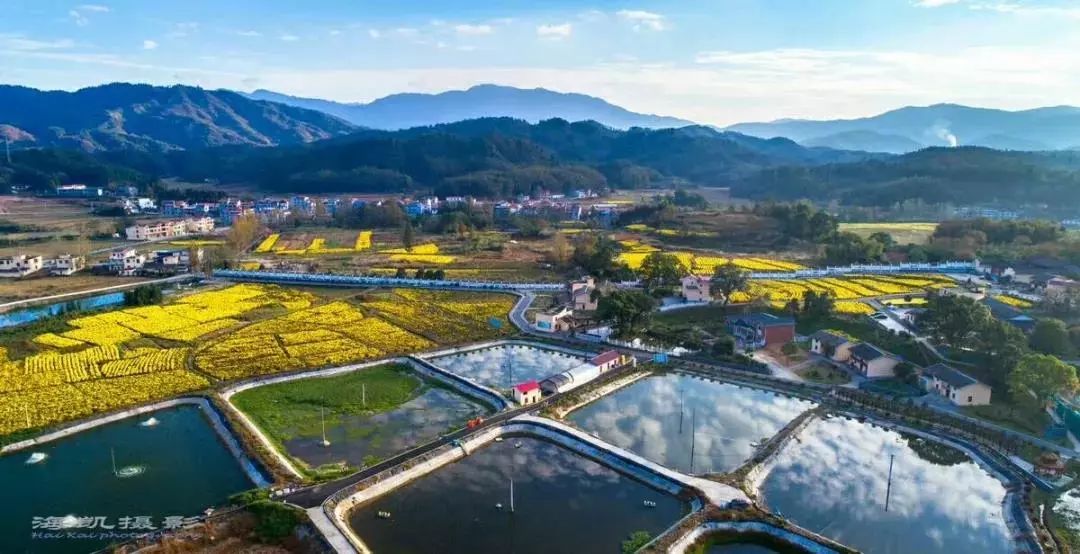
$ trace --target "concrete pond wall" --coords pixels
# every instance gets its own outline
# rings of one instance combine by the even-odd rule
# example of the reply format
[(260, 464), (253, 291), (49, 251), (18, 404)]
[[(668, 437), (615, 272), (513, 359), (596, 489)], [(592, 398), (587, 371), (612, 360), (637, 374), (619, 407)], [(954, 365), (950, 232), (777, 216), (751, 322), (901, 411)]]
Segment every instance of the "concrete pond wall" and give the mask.
[(825, 545), (813, 541), (805, 537), (762, 522), (748, 521), (746, 522), (705, 522), (692, 530), (677, 541), (668, 550), (668, 554), (684, 554), (699, 540), (713, 533), (754, 534), (762, 534), (772, 536), (778, 540), (804, 550), (813, 554), (837, 554), (838, 551)]

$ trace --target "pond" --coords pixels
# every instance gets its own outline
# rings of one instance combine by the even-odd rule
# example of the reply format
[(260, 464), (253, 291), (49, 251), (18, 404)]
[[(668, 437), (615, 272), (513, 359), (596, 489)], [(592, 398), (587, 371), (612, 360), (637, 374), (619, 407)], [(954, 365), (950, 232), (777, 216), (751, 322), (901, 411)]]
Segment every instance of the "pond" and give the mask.
[(461, 428), (469, 419), (490, 412), (487, 408), (449, 390), (436, 387), (427, 387), (423, 393), (392, 410), (372, 415), (344, 415), (338, 417), (333, 425), (327, 424), (326, 436), (330, 446), (323, 446), (321, 434), (300, 432), (283, 443), (289, 453), (314, 467), (343, 461), (352, 466), (361, 466), (366, 459), (370, 462), (386, 458), (432, 440), (448, 430)]
[[(148, 532), (129, 530), (136, 517), (147, 516), (154, 527), (162, 529), (168, 516), (199, 516), (207, 507), (222, 503), (230, 494), (254, 487), (198, 407), (182, 406), (108, 424), (62, 439), (0, 457), (0, 487), (7, 501), (0, 523), (1, 551), (9, 552), (60, 553), (89, 551), (126, 539), (120, 534)], [(50, 518), (68, 525), (78, 522), (78, 518), (103, 518), (93, 529), (85, 526), (54, 531), (33, 527), (34, 517)], [(35, 532), (61, 533), (65, 538), (32, 538)], [(36, 464), (25, 463), (33, 453), (44, 453), (48, 457)], [(90, 534), (90, 539), (67, 538), (67, 532)], [(139, 425), (151, 415), (159, 421), (154, 427)]]
[[(813, 407), (813, 403), (757, 389), (745, 388), (679, 373), (668, 373), (648, 377), (608, 395), (571, 413), (568, 418), (573, 425), (605, 441), (634, 452), (654, 462), (676, 470), (695, 474), (731, 471), (747, 461), (755, 450), (755, 444), (770, 437), (801, 413)], [(691, 469), (691, 454), (694, 461)]]
[(98, 309), (123, 304), (124, 300), (124, 293), (117, 292), (75, 300), (19, 310), (0, 314), (0, 328), (22, 325), (48, 317), (59, 315), (64, 313)]
[(516, 384), (533, 379), (539, 380), (560, 373), (584, 363), (586, 359), (561, 352), (536, 347), (519, 345), (504, 345), (479, 349), (460, 354), (438, 357), (431, 360), (437, 366), (485, 386), (496, 389), (508, 389)]
[[(1016, 550), (1002, 514), (1005, 488), (995, 477), (958, 451), (946, 449), (954, 455), (946, 456), (939, 445), (916, 440), (882, 428), (842, 418), (831, 418), (813, 422), (781, 451), (760, 489), (766, 506), (803, 527), (862, 551), (889, 553), (956, 553), (960, 552), (1003, 553)], [(890, 457), (894, 460), (887, 512), (885, 508)]]
[[(552, 443), (529, 437), (510, 438), (491, 444), (458, 461), (362, 505), (350, 514), (349, 524), (374, 552), (415, 553), (481, 553), (618, 552), (622, 541), (639, 529), (657, 535), (689, 511), (688, 505), (671, 496)], [(510, 480), (513, 479), (514, 513), (510, 512)], [(379, 511), (391, 512), (389, 520), (377, 517)], [(645, 500), (656, 504), (646, 507)]]

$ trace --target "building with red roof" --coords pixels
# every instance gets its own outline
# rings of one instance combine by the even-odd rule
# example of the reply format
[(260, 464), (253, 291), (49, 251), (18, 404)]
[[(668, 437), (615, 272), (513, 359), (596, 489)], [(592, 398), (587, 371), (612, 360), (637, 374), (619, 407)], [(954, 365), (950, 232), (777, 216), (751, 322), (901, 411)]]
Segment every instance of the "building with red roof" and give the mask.
[(514, 386), (513, 391), (513, 399), (521, 406), (537, 403), (541, 398), (541, 390), (539, 384), (536, 380), (531, 380)]

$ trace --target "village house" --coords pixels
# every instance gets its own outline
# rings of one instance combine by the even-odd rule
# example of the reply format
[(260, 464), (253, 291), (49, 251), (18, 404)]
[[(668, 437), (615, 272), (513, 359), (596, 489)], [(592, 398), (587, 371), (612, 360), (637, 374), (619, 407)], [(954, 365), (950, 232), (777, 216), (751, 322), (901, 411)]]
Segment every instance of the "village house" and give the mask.
[(185, 236), (191, 234), (205, 234), (214, 230), (214, 220), (209, 217), (197, 217), (180, 220), (146, 220), (138, 221), (133, 225), (126, 228), (125, 233), (128, 240), (140, 241), (157, 240)]
[(536, 380), (532, 380), (516, 385), (513, 389), (513, 400), (522, 406), (533, 404), (541, 400), (541, 388)]
[(923, 369), (921, 379), (926, 390), (941, 395), (955, 405), (960, 406), (985, 405), (989, 404), (991, 399), (991, 388), (987, 385), (968, 375), (946, 364), (938, 363)]
[(755, 313), (733, 317), (728, 325), (732, 335), (736, 338), (743, 348), (763, 348), (774, 345), (782, 345), (794, 340), (795, 334), (795, 320), (788, 317), (781, 317), (766, 313)]
[(43, 265), (43, 260), (41, 255), (30, 255), (20, 254), (18, 255), (0, 257), (0, 277), (22, 277), (36, 272), (42, 269)]
[(811, 335), (811, 345), (810, 349), (813, 353), (827, 357), (834, 361), (841, 362), (845, 362), (849, 360), (850, 356), (850, 350), (856, 344), (850, 338), (837, 332), (826, 330), (820, 330)]
[(602, 373), (623, 365), (627, 357), (615, 350), (609, 350), (598, 355), (590, 359), (590, 363), (598, 367)]
[(1063, 476), (1066, 470), (1066, 464), (1058, 454), (1053, 452), (1044, 452), (1037, 459), (1034, 465), (1034, 472), (1037, 476), (1049, 479), (1057, 479)]
[(122, 249), (111, 253), (107, 265), (108, 270), (117, 274), (125, 276), (135, 275), (146, 264), (146, 256), (138, 253), (135, 249)]
[(85, 268), (85, 258), (81, 256), (73, 256), (69, 254), (65, 254), (57, 257), (44, 260), (44, 267), (49, 270), (50, 275), (71, 275)]
[(596, 311), (598, 304), (598, 298), (594, 298), (593, 292), (597, 289), (596, 283), (594, 278), (590, 276), (581, 281), (575, 281), (570, 284), (570, 292), (574, 310), (579, 311)]
[(693, 275), (687, 275), (681, 279), (681, 294), (687, 302), (707, 302), (711, 301), (710, 289), (711, 279), (704, 277), (700, 277)]
[(894, 377), (895, 373), (895, 366), (901, 362), (899, 358), (871, 344), (863, 342), (850, 347), (848, 363), (851, 368), (868, 378)]
[(560, 332), (569, 331), (572, 327), (572, 318), (573, 312), (568, 306), (559, 306), (536, 314), (534, 327), (538, 330), (545, 332)]

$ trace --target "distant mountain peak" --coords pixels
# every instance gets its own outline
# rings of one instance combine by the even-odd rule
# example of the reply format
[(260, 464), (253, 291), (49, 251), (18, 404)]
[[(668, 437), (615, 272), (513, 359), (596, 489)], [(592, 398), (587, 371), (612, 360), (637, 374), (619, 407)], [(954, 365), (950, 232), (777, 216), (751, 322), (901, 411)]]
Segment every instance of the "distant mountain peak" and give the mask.
[(905, 106), (870, 117), (832, 120), (783, 119), (770, 122), (744, 123), (731, 126), (726, 129), (760, 137), (785, 136), (805, 145), (822, 145), (838, 148), (895, 153), (903, 153), (931, 146), (972, 145), (1007, 150), (1063, 150), (1080, 143), (1080, 108), (1069, 106), (1048, 107), (1014, 111), (974, 107), (951, 103), (939, 103), (927, 106)]
[(624, 129), (634, 127), (657, 128), (683, 127), (694, 123), (681, 119), (651, 114), (637, 113), (612, 104), (600, 98), (579, 93), (560, 92), (542, 88), (526, 89), (496, 84), (478, 84), (463, 90), (452, 90), (436, 93), (398, 93), (366, 103), (346, 103), (310, 98), (295, 97), (265, 90), (257, 90), (247, 94), (249, 98), (277, 102), (297, 107), (322, 111), (362, 127), (386, 130), (393, 130), (442, 124), (487, 117), (510, 117), (534, 123), (554, 118), (576, 121), (592, 120), (613, 128)]

